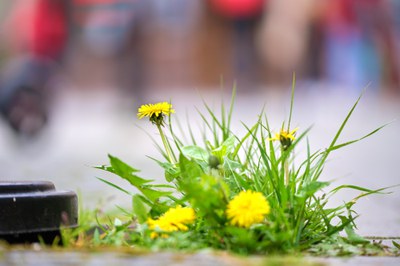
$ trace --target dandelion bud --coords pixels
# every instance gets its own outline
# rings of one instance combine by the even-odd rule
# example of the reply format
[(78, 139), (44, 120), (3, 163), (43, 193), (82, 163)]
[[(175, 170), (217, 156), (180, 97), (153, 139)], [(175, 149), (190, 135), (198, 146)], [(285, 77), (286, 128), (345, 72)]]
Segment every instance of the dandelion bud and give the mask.
[(210, 155), (208, 159), (209, 167), (213, 169), (218, 169), (219, 164), (220, 166), (220, 162), (219, 160), (216, 156), (212, 155)]

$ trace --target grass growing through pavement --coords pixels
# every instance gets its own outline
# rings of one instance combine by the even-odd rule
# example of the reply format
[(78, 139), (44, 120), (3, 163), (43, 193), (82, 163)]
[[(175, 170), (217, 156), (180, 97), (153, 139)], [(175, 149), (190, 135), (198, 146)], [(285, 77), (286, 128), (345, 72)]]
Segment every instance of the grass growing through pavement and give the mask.
[[(357, 139), (339, 143), (339, 138), (360, 100), (361, 95), (350, 109), (328, 147), (312, 152), (307, 137), (309, 129), (302, 130), (292, 126), (295, 84), (293, 79), (289, 118), (281, 124), (280, 132), (272, 132), (266, 112), (261, 112), (256, 123), (251, 125), (243, 124), (246, 133), (240, 136), (231, 130), (231, 124), (236, 92), (233, 91), (230, 106), (222, 104), (218, 114), (204, 101), (205, 113), (198, 111), (204, 125), (201, 139), (197, 139), (189, 123), (187, 133), (190, 142), (178, 137), (179, 123), (175, 124), (171, 118), (175, 111), (169, 102), (144, 105), (138, 110), (138, 117), (147, 119), (154, 124), (161, 138), (161, 145), (157, 145), (164, 159), (155, 161), (165, 172), (165, 184), (159, 184), (139, 176), (139, 171), (116, 157), (109, 155), (110, 164), (96, 167), (120, 177), (127, 181), (132, 188), (118, 186), (105, 178), (100, 180), (132, 197), (132, 210), (121, 210), (124, 219), (110, 218), (100, 222), (91, 234), (69, 234), (65, 241), (74, 245), (85, 242), (95, 246), (103, 245), (132, 246), (153, 249), (195, 250), (207, 248), (230, 251), (241, 254), (295, 253), (304, 251), (315, 254), (378, 254), (384, 251), (384, 246), (363, 238), (354, 231), (357, 214), (352, 208), (359, 198), (382, 192), (385, 188), (374, 190), (347, 184), (332, 188), (330, 182), (320, 181), (326, 161), (332, 152), (357, 142), (374, 134), (385, 126), (380, 127)], [(352, 189), (360, 192), (359, 196), (334, 208), (326, 207), (331, 198), (341, 189)], [(306, 156), (302, 162), (294, 161), (294, 151), (299, 144), (306, 142)], [(330, 248), (338, 252), (333, 253)]]

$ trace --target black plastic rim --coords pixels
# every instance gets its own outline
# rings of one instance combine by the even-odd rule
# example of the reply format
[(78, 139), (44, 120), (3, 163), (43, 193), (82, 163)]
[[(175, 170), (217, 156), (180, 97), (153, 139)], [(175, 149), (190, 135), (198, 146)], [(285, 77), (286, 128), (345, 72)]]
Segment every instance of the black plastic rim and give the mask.
[(53, 183), (45, 181), (37, 181), (33, 182), (0, 182), (0, 238), (4, 239), (11, 243), (30, 242), (36, 242), (40, 234), (42, 240), (48, 242), (59, 234), (60, 227), (69, 228), (76, 227), (78, 222), (78, 203), (76, 193), (68, 191), (56, 191)]

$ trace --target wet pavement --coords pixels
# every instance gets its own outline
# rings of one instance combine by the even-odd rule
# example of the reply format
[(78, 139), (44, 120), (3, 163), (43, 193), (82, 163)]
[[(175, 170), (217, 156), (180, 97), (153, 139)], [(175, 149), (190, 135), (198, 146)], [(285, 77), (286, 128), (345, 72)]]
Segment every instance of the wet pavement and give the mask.
[[(72, 89), (62, 91), (54, 101), (51, 120), (41, 134), (32, 139), (18, 137), (0, 120), (0, 161), (1, 172), (0, 180), (48, 180), (53, 182), (58, 190), (72, 190), (77, 192), (84, 206), (90, 208), (97, 206), (107, 209), (113, 209), (116, 205), (129, 207), (130, 201), (129, 197), (99, 181), (96, 177), (103, 177), (127, 188), (127, 184), (115, 177), (97, 170), (92, 167), (101, 164), (107, 164), (107, 154), (112, 154), (140, 169), (144, 177), (163, 181), (163, 171), (147, 156), (161, 158), (155, 146), (147, 134), (157, 139), (156, 130), (150, 123), (136, 119), (136, 110), (139, 100), (127, 97), (119, 97), (110, 90), (94, 91), (80, 91)], [(400, 116), (400, 98), (383, 97), (367, 91), (340, 139), (343, 142), (361, 137), (383, 124), (393, 121), (390, 125), (371, 137), (344, 149), (333, 153), (325, 169), (323, 180), (335, 180), (333, 186), (352, 184), (373, 189), (400, 184), (400, 175), (398, 170), (400, 142), (398, 135), (400, 124), (397, 120)], [(358, 95), (334, 89), (326, 90), (314, 84), (306, 89), (299, 89), (296, 93), (294, 113), (292, 122), (293, 126), (298, 126), (300, 131), (312, 126), (309, 138), (312, 151), (327, 147)], [(400, 236), (400, 186), (386, 190), (392, 194), (370, 196), (360, 200), (354, 207), (359, 214), (358, 223), (358, 233), (364, 236)], [(279, 129), (283, 120), (287, 118), (289, 110), (289, 94), (266, 89), (247, 93), (240, 92), (237, 97), (233, 127), (238, 132), (245, 132), (241, 123), (253, 124), (264, 105), (272, 128)], [(199, 93), (191, 90), (169, 90), (165, 90), (148, 93), (146, 98), (153, 102), (163, 100), (172, 101), (178, 118), (184, 122), (188, 112), (190, 124), (196, 128), (199, 121), (194, 105), (202, 109)], [(82, 256), (89, 256), (88, 266), (100, 261), (96, 256), (77, 253), (63, 253), (55, 258), (68, 258), (64, 265), (74, 265), (74, 259), (80, 262)], [(356, 263), (344, 260), (332, 260), (332, 265), (380, 265), (381, 258), (359, 259), (354, 258)], [(20, 265), (13, 259), (16, 255), (28, 258), (36, 253), (16, 251), (3, 255), (3, 263), (11, 265)], [(220, 94), (213, 89), (200, 92), (211, 106), (218, 107)], [(331, 205), (341, 203), (358, 195), (358, 193), (347, 191), (337, 195)], [(122, 259), (113, 253), (100, 255), (107, 259), (119, 261), (123, 265), (143, 258)], [(37, 257), (41, 265), (52, 265), (52, 253), (48, 252)], [(200, 265), (233, 265), (219, 263), (213, 264), (213, 258)], [(306, 151), (300, 147), (296, 152), (300, 158)], [(392, 258), (388, 258), (387, 265), (394, 265)], [(177, 263), (173, 262), (169, 265), (188, 265)], [(151, 260), (143, 265), (153, 265)], [(230, 95), (225, 95), (227, 101)]]

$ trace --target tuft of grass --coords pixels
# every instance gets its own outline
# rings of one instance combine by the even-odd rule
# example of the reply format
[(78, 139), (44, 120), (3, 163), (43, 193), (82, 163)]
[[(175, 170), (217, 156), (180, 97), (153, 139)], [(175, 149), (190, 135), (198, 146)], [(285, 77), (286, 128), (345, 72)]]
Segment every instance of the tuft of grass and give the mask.
[[(332, 247), (337, 251), (334, 255), (359, 254), (369, 249), (365, 254), (375, 254), (381, 247), (360, 236), (355, 232), (357, 215), (353, 209), (354, 204), (360, 199), (371, 194), (383, 193), (386, 188), (372, 189), (346, 184), (331, 188), (331, 183), (320, 180), (326, 162), (331, 153), (360, 141), (380, 131), (385, 125), (379, 127), (359, 138), (338, 144), (339, 138), (360, 101), (362, 95), (354, 102), (327, 148), (311, 151), (308, 135), (310, 128), (296, 132), (292, 127), (295, 86), (295, 75), (293, 80), (288, 121), (282, 123), (281, 132), (272, 132), (267, 115), (264, 110), (258, 115), (258, 120), (252, 125), (242, 124), (246, 131), (244, 135), (237, 135), (231, 128), (236, 93), (234, 88), (229, 106), (221, 102), (218, 114), (203, 100), (205, 112), (197, 111), (203, 124), (200, 140), (196, 138), (190, 122), (187, 123), (187, 134), (180, 137), (185, 130), (181, 123), (172, 121), (169, 112), (165, 128), (158, 125), (163, 145), (156, 145), (165, 161), (152, 158), (164, 170), (166, 184), (156, 184), (152, 181), (139, 176), (139, 171), (116, 157), (109, 155), (110, 165), (104, 165), (97, 168), (119, 176), (136, 189), (137, 193), (130, 192), (128, 188), (122, 188), (104, 179), (99, 180), (123, 192), (132, 196), (132, 210), (123, 210), (129, 219), (125, 223), (118, 220), (110, 221), (108, 226), (94, 232), (91, 241), (94, 245), (109, 244), (118, 245), (139, 246), (154, 249), (195, 250), (205, 248), (226, 250), (241, 254), (296, 253), (306, 251), (316, 254), (324, 254), (328, 247)], [(226, 215), (229, 202), (242, 191), (252, 191), (260, 193), (269, 203), (270, 213), (247, 228), (235, 226)], [(175, 229), (162, 225), (155, 231), (159, 237), (154, 237), (153, 231), (148, 228), (147, 220), (160, 217), (171, 208), (178, 205), (193, 208), (196, 214), (196, 222)], [(338, 206), (328, 208), (327, 204), (335, 194), (344, 189), (349, 189), (361, 192), (358, 196)], [(306, 155), (304, 161), (294, 162), (294, 152), (299, 144), (306, 143)]]

